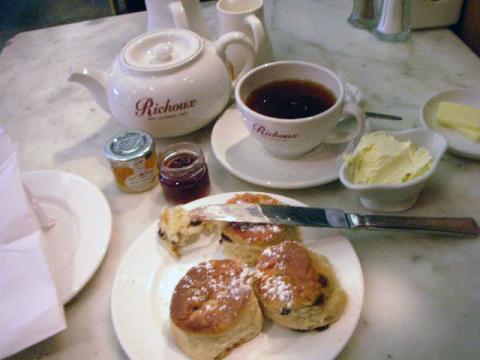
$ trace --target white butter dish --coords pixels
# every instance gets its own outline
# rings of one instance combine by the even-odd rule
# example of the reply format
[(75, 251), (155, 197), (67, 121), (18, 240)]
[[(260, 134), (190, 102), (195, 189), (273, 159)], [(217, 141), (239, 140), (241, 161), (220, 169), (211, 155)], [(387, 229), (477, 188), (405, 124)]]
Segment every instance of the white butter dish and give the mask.
[(422, 126), (435, 132), (445, 137), (448, 142), (448, 151), (456, 155), (472, 159), (480, 159), (480, 144), (471, 140), (452, 130), (438, 124), (436, 120), (436, 115), (439, 104), (443, 101), (448, 101), (455, 102), (480, 108), (480, 89), (475, 89), (459, 88), (438, 93), (429, 98), (423, 105), (420, 110), (420, 120)]
[(358, 193), (361, 205), (370, 210), (386, 212), (394, 212), (403, 211), (413, 207), (426, 183), (428, 179), (435, 171), (441, 158), (447, 149), (447, 142), (444, 137), (427, 129), (416, 128), (407, 130), (397, 131), (386, 131), (385, 133), (394, 137), (400, 141), (405, 141), (409, 140), (417, 147), (423, 147), (427, 149), (432, 157), (432, 163), (431, 167), (425, 174), (404, 183), (398, 184), (356, 184), (351, 181), (351, 169), (344, 163), (340, 169), (340, 180), (345, 187)]

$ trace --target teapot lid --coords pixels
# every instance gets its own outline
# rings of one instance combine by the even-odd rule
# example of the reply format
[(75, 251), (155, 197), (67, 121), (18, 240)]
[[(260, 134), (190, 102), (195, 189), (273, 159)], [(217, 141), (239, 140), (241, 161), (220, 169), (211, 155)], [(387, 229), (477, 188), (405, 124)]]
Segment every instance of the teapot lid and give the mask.
[(133, 70), (138, 71), (154, 71), (171, 69), (175, 67), (186, 63), (192, 60), (202, 51), (203, 43), (200, 37), (193, 32), (183, 29), (165, 29), (141, 35), (128, 42), (122, 50), (120, 57), (124, 65)]

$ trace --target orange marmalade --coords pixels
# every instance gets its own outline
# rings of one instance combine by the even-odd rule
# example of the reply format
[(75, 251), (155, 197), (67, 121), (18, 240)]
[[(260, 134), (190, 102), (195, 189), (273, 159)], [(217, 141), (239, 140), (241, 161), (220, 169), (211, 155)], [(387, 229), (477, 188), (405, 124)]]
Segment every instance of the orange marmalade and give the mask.
[(137, 130), (131, 130), (116, 135), (108, 142), (105, 148), (105, 157), (109, 160), (115, 180), (117, 185), (122, 191), (130, 193), (139, 193), (150, 189), (158, 183), (158, 177), (157, 158), (155, 148), (155, 142), (152, 136), (144, 132)]

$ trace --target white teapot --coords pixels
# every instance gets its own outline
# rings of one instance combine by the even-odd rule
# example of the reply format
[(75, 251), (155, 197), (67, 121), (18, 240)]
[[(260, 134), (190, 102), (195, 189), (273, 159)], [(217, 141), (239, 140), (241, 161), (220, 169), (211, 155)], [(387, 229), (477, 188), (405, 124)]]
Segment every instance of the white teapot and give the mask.
[(241, 72), (240, 76), (252, 68), (254, 61), (254, 46), (247, 36), (239, 32), (231, 32), (224, 35), (214, 42), (209, 41), (188, 30), (180, 29), (166, 29), (138, 36), (127, 43), (121, 51), (108, 73), (91, 67), (77, 66), (70, 67), (69, 80), (85, 85), (99, 105), (128, 128), (141, 129), (157, 137), (171, 137), (183, 135), (194, 131), (204, 126), (216, 117), (225, 107), (235, 85), (226, 61), (226, 48), (233, 44), (240, 45), (246, 49), (247, 61)]

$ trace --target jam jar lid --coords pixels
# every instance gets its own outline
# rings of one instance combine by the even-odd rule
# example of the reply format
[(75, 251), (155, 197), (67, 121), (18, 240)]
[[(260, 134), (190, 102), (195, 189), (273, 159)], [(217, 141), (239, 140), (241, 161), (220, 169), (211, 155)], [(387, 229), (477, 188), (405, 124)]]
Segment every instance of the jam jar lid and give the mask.
[(153, 137), (147, 133), (139, 130), (129, 130), (116, 135), (109, 140), (105, 148), (105, 156), (109, 161), (118, 162), (126, 162), (141, 157), (148, 157), (151, 153), (155, 151), (155, 143)]
[(165, 29), (141, 35), (128, 42), (122, 50), (120, 57), (124, 65), (128, 68), (135, 71), (149, 71), (168, 70), (191, 61), (202, 51), (203, 43), (200, 37), (193, 32), (183, 29)]

